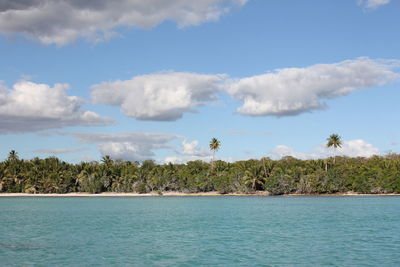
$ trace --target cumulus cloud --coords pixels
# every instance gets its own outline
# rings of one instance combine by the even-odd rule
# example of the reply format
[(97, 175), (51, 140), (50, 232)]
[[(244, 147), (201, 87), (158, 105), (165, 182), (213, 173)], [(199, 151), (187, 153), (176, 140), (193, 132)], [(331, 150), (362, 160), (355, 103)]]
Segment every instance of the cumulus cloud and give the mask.
[(153, 74), (136, 76), (129, 80), (100, 83), (92, 86), (93, 90), (91, 95), (94, 103), (119, 106), (125, 115), (141, 120), (172, 121), (181, 118), (185, 112), (195, 112), (195, 107), (203, 105), (208, 101), (216, 99), (216, 93), (221, 89), (222, 83), (226, 80), (226, 75), (205, 75), (192, 73), (178, 72), (166, 72)]
[(169, 143), (169, 142), (178, 138), (178, 136), (169, 134), (144, 133), (140, 132), (116, 133), (64, 133), (66, 132), (60, 134), (73, 135), (79, 142), (87, 144), (96, 144), (102, 156), (108, 155), (113, 158), (134, 161), (141, 161), (153, 158), (155, 155), (154, 150), (161, 149), (170, 149), (174, 148)]
[(334, 149), (326, 147), (325, 145), (321, 145), (315, 148), (312, 153), (297, 152), (293, 150), (293, 148), (283, 145), (279, 145), (274, 148), (269, 154), (270, 157), (274, 159), (279, 159), (286, 156), (291, 156), (300, 159), (316, 159), (329, 157), (336, 156), (359, 157), (369, 157), (380, 154), (379, 149), (363, 140), (359, 139), (356, 140), (344, 141), (341, 148)]
[(1, 0), (0, 5), (0, 33), (7, 34), (24, 34), (36, 39), (45, 44), (52, 44), (63, 45), (71, 42), (81, 37), (87, 37), (97, 40), (103, 40), (115, 35), (114, 28), (125, 26), (146, 29), (151, 28), (165, 21), (175, 21), (179, 28), (184, 27), (198, 25), (205, 22), (218, 20), (220, 16), (227, 12), (233, 7), (239, 7), (245, 4), (248, 0), (145, 0), (116, 0), (112, 1), (104, 0), (89, 1), (75, 0)]
[(212, 153), (209, 150), (199, 147), (199, 142), (196, 140), (189, 142), (185, 140), (183, 140), (182, 145), (182, 154), (185, 155), (195, 156), (202, 157), (206, 157), (211, 156)]
[(164, 159), (164, 163), (169, 164), (169, 163), (176, 164), (183, 164), (187, 162), (187, 159), (181, 157), (175, 156), (169, 156)]
[(286, 156), (290, 156), (299, 159), (304, 159), (302, 160), (308, 159), (312, 159), (317, 158), (319, 157), (315, 154), (311, 153), (310, 154), (301, 152), (297, 152), (293, 150), (293, 148), (283, 145), (278, 145), (267, 155), (273, 159), (280, 159)]
[(389, 4), (391, 0), (357, 0), (358, 4), (368, 9), (374, 9), (380, 6), (384, 5)]
[(206, 161), (210, 161), (212, 156), (212, 155), (211, 151), (206, 149), (199, 146), (199, 142), (196, 140), (190, 142), (186, 140), (183, 140), (181, 144), (182, 149), (181, 151), (177, 151), (175, 152), (179, 155), (173, 156), (169, 156), (164, 159), (165, 164), (166, 163), (173, 163), (180, 164), (185, 163), (191, 161), (199, 160)]
[(380, 154), (380, 153), (379, 149), (363, 140), (359, 139), (355, 140), (345, 141), (342, 146), (343, 147), (336, 150), (332, 148), (327, 148), (326, 146), (322, 147), (320, 147), (319, 153), (323, 155), (332, 156), (337, 155), (341, 156), (356, 157), (371, 157), (371, 156)]
[(91, 96), (94, 103), (119, 106), (124, 114), (139, 120), (172, 121), (179, 119), (187, 112), (196, 112), (196, 107), (217, 101), (217, 93), (226, 93), (243, 104), (235, 111), (241, 115), (256, 116), (290, 116), (327, 108), (325, 101), (331, 99), (347, 95), (357, 90), (383, 85), (400, 79), (400, 74), (396, 71), (400, 66), (400, 60), (382, 60), (363, 57), (330, 64), (318, 64), (302, 68), (289, 68), (279, 69), (266, 74), (237, 79), (232, 78), (224, 74), (200, 74), (184, 72), (163, 72), (136, 76), (129, 80), (105, 82), (93, 85)]
[(68, 96), (66, 92), (69, 86), (66, 84), (55, 84), (52, 88), (48, 85), (35, 83), (27, 81), (22, 81), (15, 84), (11, 90), (4, 86), (0, 87), (0, 133), (19, 133), (71, 126), (101, 126), (110, 124), (112, 120), (101, 116), (95, 112), (84, 110), (81, 107), (84, 101), (76, 96)]
[(360, 58), (353, 60), (347, 60), (342, 62), (331, 64), (319, 64), (303, 68), (287, 68), (275, 70), (274, 72), (264, 74), (240, 79), (232, 83), (227, 92), (244, 104), (236, 110), (240, 114), (254, 116), (265, 116), (269, 115), (280, 116), (297, 115), (306, 112), (324, 109), (328, 106), (322, 100), (335, 98), (349, 94), (354, 91), (379, 85), (383, 85), (400, 78), (399, 74), (392, 70), (399, 67), (399, 61), (391, 60), (375, 60), (367, 58)]

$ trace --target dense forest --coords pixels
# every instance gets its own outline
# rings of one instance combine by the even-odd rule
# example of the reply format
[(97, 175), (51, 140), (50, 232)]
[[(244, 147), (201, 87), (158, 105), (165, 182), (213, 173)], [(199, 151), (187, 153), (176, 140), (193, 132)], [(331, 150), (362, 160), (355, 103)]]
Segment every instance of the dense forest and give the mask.
[(0, 192), (51, 193), (86, 192), (94, 193), (107, 192), (135, 192), (139, 193), (177, 191), (186, 193), (217, 191), (221, 193), (251, 193), (257, 191), (266, 191), (274, 195), (293, 193), (310, 194), (338, 193), (351, 191), (361, 193), (400, 193), (400, 154), (391, 154), (384, 156), (374, 156), (370, 158), (357, 158), (337, 157), (315, 160), (301, 160), (291, 157), (286, 157), (279, 160), (272, 160), (268, 158), (255, 159), (230, 163), (218, 160), (210, 163), (199, 161), (192, 161), (185, 164), (157, 164), (153, 161), (135, 162), (114, 160), (107, 156), (103, 157), (101, 162), (83, 162), (76, 164), (72, 164), (62, 161), (55, 157), (51, 157), (43, 159), (35, 158), (28, 160), (20, 159), (15, 151), (11, 151), (7, 159), (0, 163)]

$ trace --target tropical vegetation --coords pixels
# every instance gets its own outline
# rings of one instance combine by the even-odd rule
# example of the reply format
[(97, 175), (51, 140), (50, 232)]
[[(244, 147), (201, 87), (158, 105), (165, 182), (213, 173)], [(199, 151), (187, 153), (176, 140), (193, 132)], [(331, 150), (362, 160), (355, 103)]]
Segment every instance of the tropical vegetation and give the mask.
[[(7, 159), (0, 163), (0, 192), (51, 193), (86, 192), (94, 193), (107, 192), (135, 192), (139, 193), (176, 191), (190, 193), (216, 191), (223, 193), (251, 193), (257, 191), (266, 191), (274, 195), (294, 193), (309, 194), (341, 193), (351, 191), (361, 193), (400, 193), (400, 154), (390, 154), (383, 156), (375, 156), (368, 158), (352, 158), (337, 156), (335, 164), (332, 159), (302, 160), (291, 157), (285, 157), (280, 160), (272, 160), (268, 158), (245, 160), (231, 163), (218, 160), (214, 161), (211, 172), (211, 163), (200, 161), (191, 161), (184, 164), (157, 164), (153, 161), (147, 160), (140, 163), (113, 159), (108, 156), (103, 157), (100, 162), (83, 162), (76, 164), (67, 163), (55, 157), (41, 159), (37, 157), (29, 160), (20, 159), (16, 151), (11, 151)], [(325, 164), (330, 165), (326, 171)]]
[[(329, 148), (333, 147), (335, 151), (335, 153), (337, 149), (342, 147), (342, 141), (341, 137), (337, 134), (331, 134), (327, 139), (328, 142), (327, 142), (326, 146)], [(333, 160), (335, 164), (336, 158), (335, 156)]]
[(218, 139), (214, 138), (212, 138), (209, 145), (210, 149), (213, 153), (212, 159), (211, 162), (211, 169), (213, 169), (214, 163), (213, 165), (215, 158), (215, 152), (218, 151), (221, 145), (220, 141)]

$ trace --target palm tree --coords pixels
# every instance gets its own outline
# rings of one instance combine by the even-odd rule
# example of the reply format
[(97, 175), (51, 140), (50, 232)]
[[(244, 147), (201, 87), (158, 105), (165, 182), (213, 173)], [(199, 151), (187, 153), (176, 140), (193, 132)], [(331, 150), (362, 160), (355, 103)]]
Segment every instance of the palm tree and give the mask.
[(243, 177), (245, 185), (250, 185), (252, 190), (256, 191), (262, 189), (266, 179), (263, 175), (263, 167), (260, 163), (256, 162), (251, 162), (253, 163), (245, 172)]
[(101, 162), (108, 167), (112, 165), (113, 164), (113, 160), (112, 159), (109, 155), (106, 155), (102, 157)]
[[(341, 137), (337, 134), (332, 134), (327, 138), (327, 142), (328, 141), (326, 145), (328, 148), (332, 147), (336, 150), (339, 146), (340, 149), (342, 146), (342, 142)], [(337, 157), (334, 157), (334, 164), (335, 162), (335, 158)]]
[(15, 150), (11, 150), (9, 153), (8, 158), (8, 160), (13, 161), (17, 161), (19, 159), (18, 154)]
[(211, 168), (212, 170), (213, 166), (215, 156), (215, 152), (218, 151), (221, 145), (220, 141), (218, 139), (214, 138), (212, 138), (209, 145), (210, 149), (211, 150), (213, 151), (213, 155), (211, 163)]
[(11, 150), (8, 155), (8, 157), (6, 161), (8, 165), (9, 172), (13, 175), (14, 179), (18, 179), (16, 177), (20, 170), (20, 166), (18, 154), (15, 150)]

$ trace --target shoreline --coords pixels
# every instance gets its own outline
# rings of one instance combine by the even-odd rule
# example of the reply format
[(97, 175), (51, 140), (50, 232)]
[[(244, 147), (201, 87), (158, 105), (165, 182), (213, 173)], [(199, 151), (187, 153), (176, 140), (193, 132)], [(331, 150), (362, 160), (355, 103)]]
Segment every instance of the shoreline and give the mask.
[(324, 194), (299, 194), (295, 193), (291, 194), (276, 195), (272, 195), (267, 192), (261, 191), (251, 193), (234, 193), (222, 194), (218, 192), (187, 193), (179, 192), (163, 192), (161, 195), (156, 192), (140, 194), (138, 193), (125, 193), (105, 192), (96, 194), (81, 192), (65, 193), (61, 194), (57, 193), (40, 193), (36, 194), (28, 193), (0, 193), (0, 198), (3, 197), (207, 197), (214, 196), (212, 197), (225, 196), (241, 196), (248, 197), (271, 196), (269, 197), (277, 196), (296, 197), (319, 196), (339, 196), (337, 197), (344, 196), (400, 196), (400, 194), (396, 193), (376, 194), (366, 194), (351, 192), (342, 193)]

